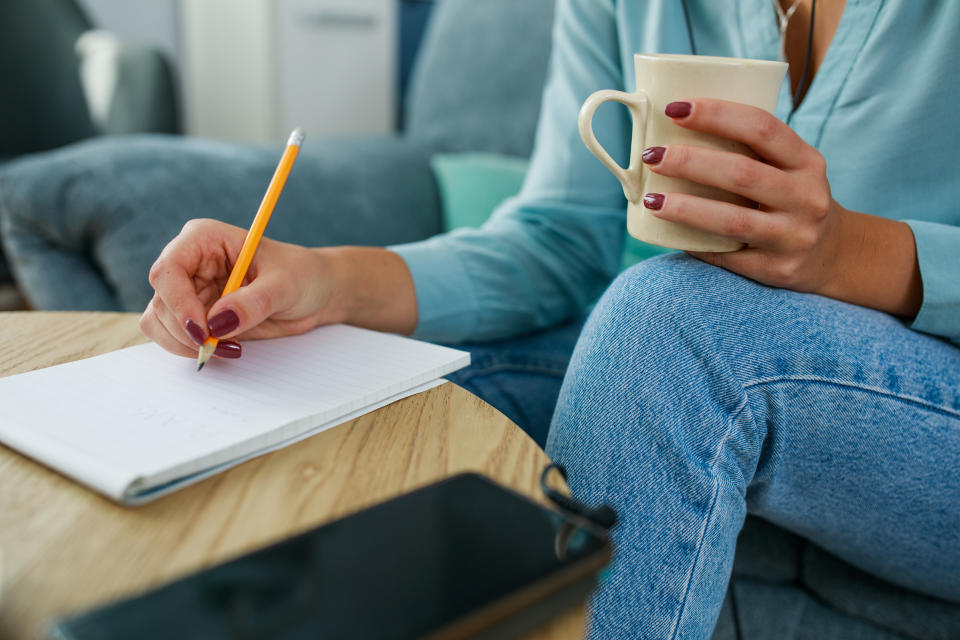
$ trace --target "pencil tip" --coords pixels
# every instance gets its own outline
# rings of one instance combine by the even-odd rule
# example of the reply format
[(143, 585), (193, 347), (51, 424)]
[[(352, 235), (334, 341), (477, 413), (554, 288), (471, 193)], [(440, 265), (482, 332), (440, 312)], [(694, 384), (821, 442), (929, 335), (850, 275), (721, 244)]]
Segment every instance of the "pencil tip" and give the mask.
[(197, 362), (198, 364), (197, 371), (200, 371), (213, 354), (217, 345), (217, 340), (207, 340), (199, 349)]

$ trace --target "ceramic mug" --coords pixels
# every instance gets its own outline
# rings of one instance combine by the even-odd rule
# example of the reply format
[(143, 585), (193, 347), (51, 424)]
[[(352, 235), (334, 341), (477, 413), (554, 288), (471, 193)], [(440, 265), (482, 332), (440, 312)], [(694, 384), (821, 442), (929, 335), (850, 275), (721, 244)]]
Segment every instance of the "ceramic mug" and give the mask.
[[(580, 134), (585, 144), (618, 178), (628, 201), (627, 228), (631, 236), (648, 243), (674, 249), (710, 252), (728, 252), (743, 248), (739, 242), (658, 218), (647, 211), (642, 202), (643, 194), (678, 192), (739, 204), (750, 204), (747, 200), (730, 192), (681, 179), (662, 176), (646, 170), (640, 156), (648, 147), (683, 143), (757, 156), (745, 145), (715, 136), (686, 129), (675, 124), (663, 113), (667, 103), (695, 98), (717, 98), (751, 105), (774, 113), (787, 66), (785, 62), (718, 57), (668, 54), (635, 54), (636, 91), (630, 93), (613, 90), (603, 90), (593, 93), (582, 106), (578, 119)], [(629, 167), (621, 167), (598, 142), (592, 128), (593, 115), (598, 106), (606, 101), (616, 101), (628, 107), (633, 117), (633, 125)]]

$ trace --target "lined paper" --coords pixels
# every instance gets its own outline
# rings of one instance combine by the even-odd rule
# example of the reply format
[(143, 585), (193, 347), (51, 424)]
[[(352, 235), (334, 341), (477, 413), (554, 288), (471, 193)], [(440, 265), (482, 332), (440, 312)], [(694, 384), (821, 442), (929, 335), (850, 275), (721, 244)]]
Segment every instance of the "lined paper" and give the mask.
[(344, 416), (355, 415), (469, 364), (469, 353), (347, 325), (323, 327), (301, 336), (244, 343), (244, 357), (237, 360), (212, 360), (198, 373), (195, 361), (170, 355), (152, 343), (46, 369), (0, 379), (0, 441), (117, 500), (136, 504), (142, 495), (160, 495), (150, 489), (208, 475), (204, 471), (225, 467), (343, 420)]

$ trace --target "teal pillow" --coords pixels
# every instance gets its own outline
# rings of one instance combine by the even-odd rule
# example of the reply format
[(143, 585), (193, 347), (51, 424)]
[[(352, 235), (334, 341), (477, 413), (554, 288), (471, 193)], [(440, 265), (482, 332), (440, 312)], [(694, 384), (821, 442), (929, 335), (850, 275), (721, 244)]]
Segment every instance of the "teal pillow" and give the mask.
[(482, 226), (493, 212), (504, 200), (517, 194), (521, 189), (529, 163), (526, 159), (487, 153), (453, 153), (433, 155), (431, 164), (438, 183), (442, 203), (444, 230), (468, 227), (475, 228)]
[[(520, 192), (529, 164), (527, 159), (488, 153), (451, 153), (432, 156), (431, 164), (439, 186), (442, 203), (444, 230), (460, 228), (476, 228), (482, 226), (497, 207), (505, 200)], [(671, 251), (639, 241), (625, 233), (626, 238), (620, 268), (626, 268), (642, 260)]]

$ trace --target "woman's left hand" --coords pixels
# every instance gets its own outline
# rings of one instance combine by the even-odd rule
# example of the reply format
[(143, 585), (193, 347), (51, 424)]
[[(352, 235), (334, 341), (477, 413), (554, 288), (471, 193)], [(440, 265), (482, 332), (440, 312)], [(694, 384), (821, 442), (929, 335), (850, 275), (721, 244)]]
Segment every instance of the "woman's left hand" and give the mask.
[(842, 229), (846, 211), (832, 198), (823, 155), (801, 139), (789, 126), (762, 109), (728, 101), (699, 99), (667, 105), (667, 113), (678, 126), (741, 142), (751, 148), (761, 159), (755, 159), (741, 154), (682, 144), (647, 149), (642, 156), (650, 171), (666, 176), (680, 178), (730, 191), (758, 204), (755, 209), (680, 193), (645, 194), (644, 205), (660, 218), (740, 241), (747, 247), (730, 253), (691, 253), (695, 257), (768, 285), (800, 291), (822, 293), (836, 271), (845, 233)]

